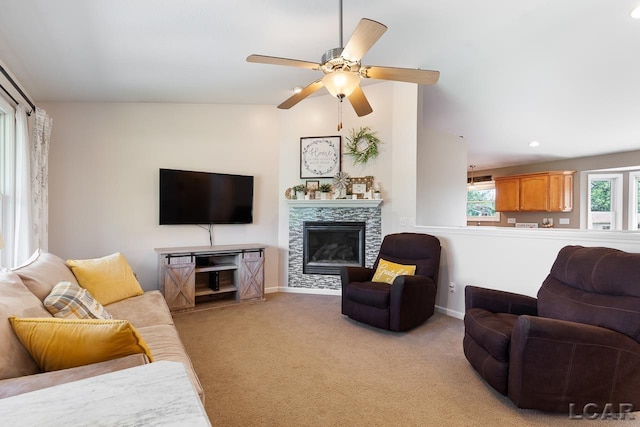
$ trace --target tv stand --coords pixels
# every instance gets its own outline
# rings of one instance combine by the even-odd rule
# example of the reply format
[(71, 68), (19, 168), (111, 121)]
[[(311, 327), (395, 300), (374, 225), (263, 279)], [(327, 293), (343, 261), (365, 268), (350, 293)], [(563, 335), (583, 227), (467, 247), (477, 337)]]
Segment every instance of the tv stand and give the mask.
[(251, 300), (264, 300), (264, 255), (265, 245), (255, 244), (244, 244), (242, 245), (229, 245), (186, 247), (156, 248), (155, 251), (158, 255), (158, 267), (159, 287), (171, 311), (181, 311), (195, 308), (197, 303), (219, 300), (236, 303)]

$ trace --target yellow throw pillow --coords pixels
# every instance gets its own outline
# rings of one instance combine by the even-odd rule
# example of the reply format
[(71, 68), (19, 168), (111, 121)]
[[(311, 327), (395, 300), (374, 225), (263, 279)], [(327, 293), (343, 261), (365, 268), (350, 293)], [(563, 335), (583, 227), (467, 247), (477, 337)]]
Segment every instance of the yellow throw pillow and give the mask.
[(143, 294), (143, 291), (132, 270), (125, 258), (120, 252), (100, 258), (83, 260), (67, 260), (66, 265), (70, 267), (78, 282), (83, 288), (87, 289), (94, 298), (103, 305), (105, 305), (131, 297)]
[(127, 320), (75, 319), (41, 318), (19, 318), (12, 315), (9, 319), (16, 335), (42, 371), (47, 372), (111, 360), (133, 354), (143, 353), (153, 362), (152, 355), (146, 343), (134, 327)]
[(396, 277), (402, 275), (415, 275), (416, 265), (404, 265), (395, 263), (385, 260), (381, 258), (379, 261), (378, 266), (374, 275), (372, 281), (376, 282), (380, 282), (389, 284), (393, 284)]

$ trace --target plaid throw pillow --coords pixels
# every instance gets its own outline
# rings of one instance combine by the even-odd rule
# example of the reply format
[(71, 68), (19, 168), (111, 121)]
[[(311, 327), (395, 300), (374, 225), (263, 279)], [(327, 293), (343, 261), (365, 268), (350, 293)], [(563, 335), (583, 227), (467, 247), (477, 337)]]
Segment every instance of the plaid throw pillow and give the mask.
[(55, 285), (51, 292), (44, 300), (44, 304), (48, 311), (56, 318), (102, 319), (112, 319), (111, 314), (85, 289), (74, 283), (63, 281)]

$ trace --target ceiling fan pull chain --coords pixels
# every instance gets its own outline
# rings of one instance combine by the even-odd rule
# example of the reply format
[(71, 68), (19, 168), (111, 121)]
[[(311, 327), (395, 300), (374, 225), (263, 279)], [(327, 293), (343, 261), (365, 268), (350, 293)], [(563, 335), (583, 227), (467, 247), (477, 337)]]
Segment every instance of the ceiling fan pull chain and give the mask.
[(339, 131), (343, 128), (342, 121), (342, 108), (344, 96), (342, 95), (341, 97), (339, 94), (338, 99), (339, 99), (338, 110), (338, 123), (337, 130)]

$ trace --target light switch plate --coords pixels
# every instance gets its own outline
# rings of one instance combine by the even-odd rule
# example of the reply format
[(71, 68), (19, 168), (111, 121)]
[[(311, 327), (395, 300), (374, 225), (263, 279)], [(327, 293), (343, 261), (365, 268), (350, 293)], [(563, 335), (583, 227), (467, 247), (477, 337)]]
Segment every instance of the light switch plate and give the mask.
[(570, 223), (570, 219), (568, 218), (560, 218), (559, 220), (559, 224), (564, 225), (569, 225)]

